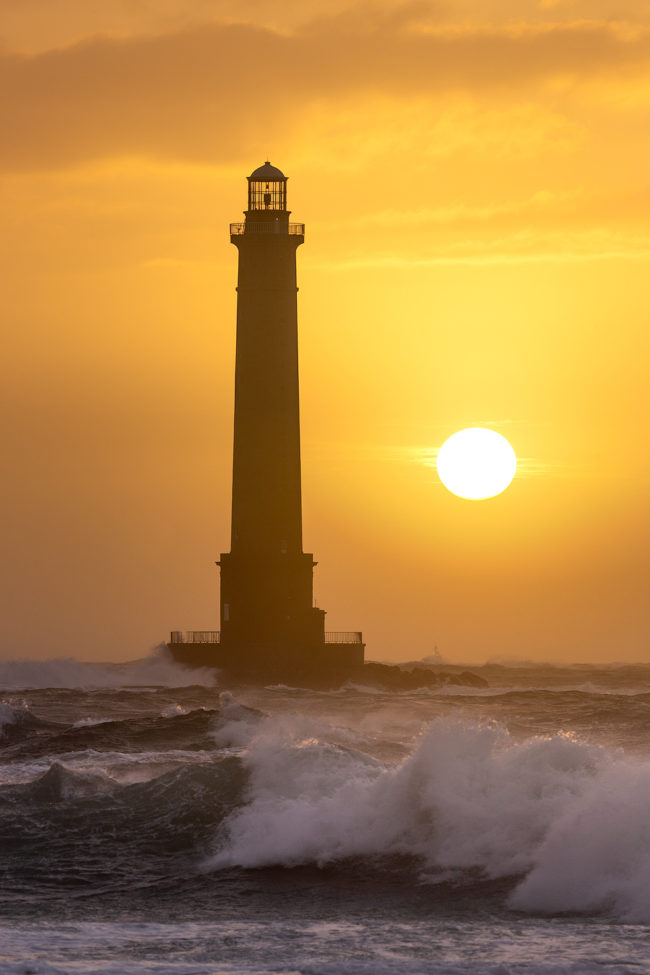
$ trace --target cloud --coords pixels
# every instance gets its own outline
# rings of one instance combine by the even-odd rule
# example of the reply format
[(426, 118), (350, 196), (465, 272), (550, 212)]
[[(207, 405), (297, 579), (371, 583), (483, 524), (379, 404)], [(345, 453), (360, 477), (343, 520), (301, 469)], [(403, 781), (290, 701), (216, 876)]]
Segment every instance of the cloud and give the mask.
[[(367, 17), (368, 6), (356, 0), (281, 0), (208, 0), (104, 0), (92, 2), (88, 0), (0, 0), (0, 22), (5, 43), (16, 51), (33, 52), (68, 46), (83, 38), (101, 34), (125, 37), (136, 35), (167, 33), (214, 21), (249, 23), (278, 30), (294, 30), (300, 25), (325, 16), (334, 17), (349, 8), (352, 16)], [(399, 13), (403, 9), (413, 10), (413, 0), (375, 0), (371, 12)], [(418, 3), (418, 9), (431, 15), (437, 10), (438, 4), (428, 1)]]
[(559, 77), (584, 78), (635, 73), (647, 67), (650, 56), (650, 33), (626, 38), (607, 26), (579, 25), (519, 31), (454, 31), (422, 32), (380, 17), (364, 30), (355, 19), (339, 17), (289, 35), (265, 28), (238, 24), (207, 24), (158, 36), (143, 36), (127, 39), (97, 38), (62, 49), (34, 55), (0, 54), (0, 86), (10, 94), (0, 106), (0, 165), (4, 170), (25, 171), (71, 166), (88, 160), (133, 155), (219, 164), (247, 158), (262, 146), (277, 145), (278, 136), (305, 122), (311, 104), (319, 100), (339, 101), (353, 96), (438, 97), (452, 90), (479, 94), (492, 91), (516, 101), (517, 93)]
[[(647, 223), (650, 216), (650, 197), (646, 188), (639, 191), (589, 193), (582, 191), (553, 192), (542, 190), (518, 199), (514, 192), (509, 198), (477, 204), (456, 203), (410, 210), (397, 208), (374, 211), (355, 217), (356, 226), (372, 229), (375, 248), (375, 260), (383, 259), (422, 260), (426, 263), (525, 262), (532, 260), (585, 260), (618, 258), (647, 259), (650, 254), (650, 237), (647, 232)], [(426, 242), (427, 257), (414, 248), (399, 255), (395, 253), (394, 229), (397, 225), (408, 230), (408, 239), (412, 246)], [(431, 253), (433, 240), (438, 240), (438, 253)]]
[(503, 27), (509, 25), (548, 25), (584, 21), (617, 24), (628, 29), (647, 26), (648, 12), (647, 3), (636, 0), (364, 0), (263, 0), (103, 0), (0, 0), (0, 21), (3, 41), (12, 49), (32, 53), (66, 46), (97, 34), (127, 37), (135, 35), (167, 33), (213, 22), (250, 23), (284, 32), (296, 30), (312, 21), (320, 30), (321, 22), (337, 20), (342, 27), (381, 24), (384, 28), (409, 22), (425, 26), (466, 26)]

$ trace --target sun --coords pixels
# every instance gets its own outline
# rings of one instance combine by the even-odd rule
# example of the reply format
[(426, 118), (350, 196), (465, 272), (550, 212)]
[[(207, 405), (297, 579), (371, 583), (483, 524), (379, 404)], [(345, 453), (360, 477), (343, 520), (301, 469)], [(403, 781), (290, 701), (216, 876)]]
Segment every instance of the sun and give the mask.
[(437, 457), (437, 470), (441, 481), (450, 492), (464, 499), (477, 500), (493, 497), (501, 493), (509, 486), (515, 475), (517, 463), (515, 452), (509, 442), (497, 432), (487, 428), (476, 427), (461, 430), (449, 437), (439, 450)]

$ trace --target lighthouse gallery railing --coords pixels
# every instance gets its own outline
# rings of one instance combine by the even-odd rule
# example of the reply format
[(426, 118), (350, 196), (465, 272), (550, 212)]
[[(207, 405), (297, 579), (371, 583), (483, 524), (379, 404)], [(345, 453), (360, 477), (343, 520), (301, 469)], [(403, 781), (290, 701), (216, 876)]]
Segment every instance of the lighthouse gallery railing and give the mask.
[(305, 230), (305, 224), (297, 223), (281, 224), (280, 222), (268, 221), (269, 222), (247, 223), (242, 222), (230, 224), (230, 236), (237, 236), (250, 233), (281, 234), (299, 235), (304, 236)]
[[(170, 637), (170, 644), (216, 644), (220, 643), (220, 631), (172, 631)], [(346, 632), (325, 632), (325, 644), (362, 644), (362, 633), (358, 631), (350, 631)]]

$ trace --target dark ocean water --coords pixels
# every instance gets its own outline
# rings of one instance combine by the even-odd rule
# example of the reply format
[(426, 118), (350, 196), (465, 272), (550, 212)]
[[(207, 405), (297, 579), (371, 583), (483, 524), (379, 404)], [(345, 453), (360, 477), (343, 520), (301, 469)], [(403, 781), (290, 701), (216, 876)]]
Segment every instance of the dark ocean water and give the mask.
[(213, 685), (210, 673), (185, 671), (160, 658), (108, 667), (69, 661), (0, 664), (0, 973), (215, 973), (302, 973), (308, 975), (451, 973), (543, 973), (650, 972), (650, 666), (598, 668), (488, 667), (480, 669), (490, 688), (390, 693), (355, 686), (328, 693), (281, 687), (239, 691)]

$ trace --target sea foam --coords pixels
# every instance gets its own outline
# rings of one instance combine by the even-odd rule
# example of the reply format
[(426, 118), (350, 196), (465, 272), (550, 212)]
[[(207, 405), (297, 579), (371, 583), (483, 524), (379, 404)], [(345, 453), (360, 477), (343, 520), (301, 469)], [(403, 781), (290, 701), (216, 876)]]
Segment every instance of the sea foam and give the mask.
[(15, 690), (30, 688), (80, 688), (109, 689), (127, 686), (157, 686), (180, 687), (195, 685), (210, 687), (215, 685), (215, 671), (210, 668), (189, 669), (172, 660), (165, 648), (158, 648), (148, 658), (122, 663), (99, 663), (66, 658), (20, 661), (0, 661), (0, 689)]
[(416, 857), (428, 882), (472, 877), (513, 878), (512, 908), (531, 912), (608, 911), (625, 920), (650, 921), (650, 765), (563, 734), (517, 742), (497, 723), (480, 724), (445, 717), (431, 724), (408, 759), (393, 767), (385, 766), (357, 749), (314, 735), (292, 734), (271, 719), (260, 724), (243, 757), (249, 772), (249, 803), (230, 818), (226, 845), (206, 864), (208, 869), (232, 866), (259, 867), (272, 865), (325, 864), (348, 858), (402, 855)]

